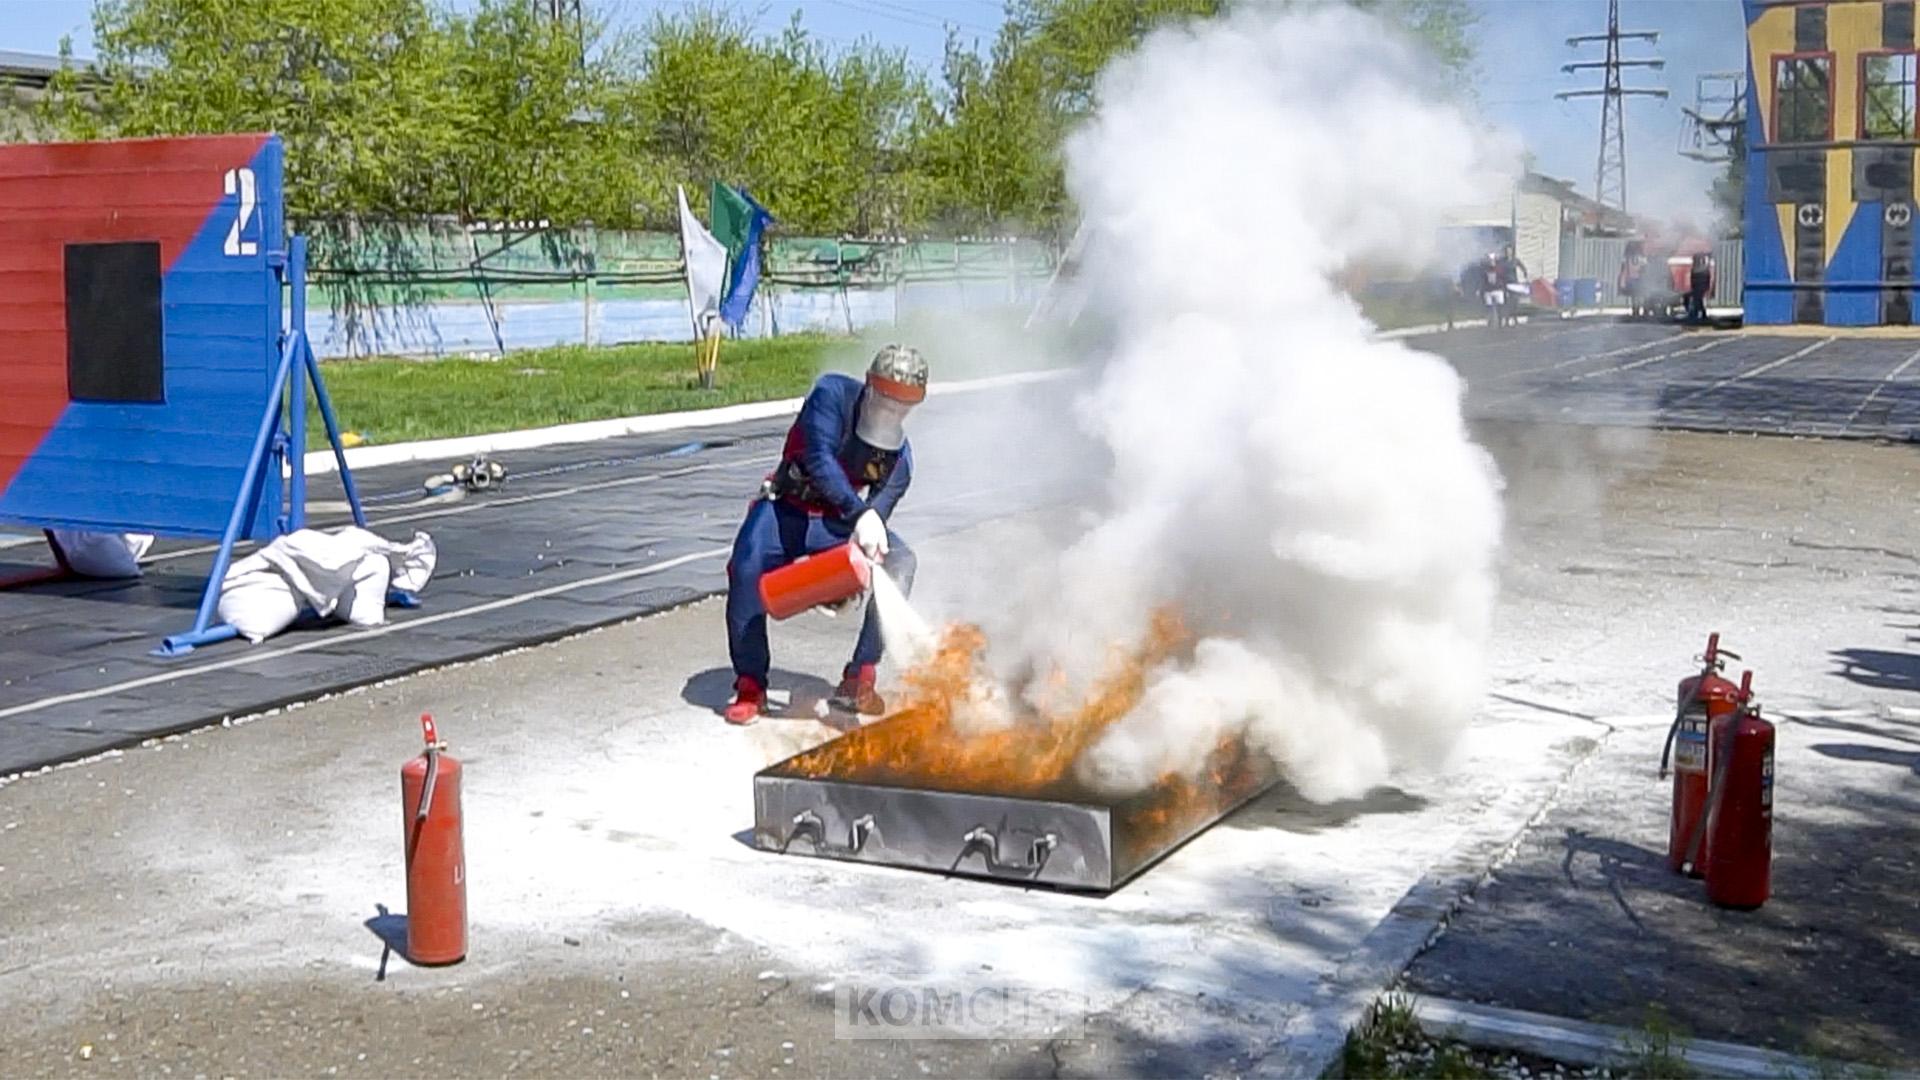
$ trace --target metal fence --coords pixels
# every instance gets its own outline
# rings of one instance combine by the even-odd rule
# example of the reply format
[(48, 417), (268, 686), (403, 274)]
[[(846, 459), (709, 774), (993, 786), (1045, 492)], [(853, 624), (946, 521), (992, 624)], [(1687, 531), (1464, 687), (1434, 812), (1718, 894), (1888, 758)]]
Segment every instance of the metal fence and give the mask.
[[(1618, 276), (1625, 257), (1628, 239), (1582, 237), (1562, 245), (1561, 277), (1571, 279), (1594, 279), (1598, 281), (1601, 306), (1624, 306), (1626, 302), (1618, 290)], [(1715, 263), (1714, 284), (1707, 304), (1712, 307), (1740, 307), (1742, 303), (1743, 259), (1743, 241), (1736, 239), (1714, 240), (1711, 254)], [(1665, 273), (1664, 257), (1655, 255), (1655, 260), (1663, 265), (1649, 265), (1649, 272)]]
[[(479, 229), (438, 224), (336, 227), (317, 258), (312, 276), (317, 292), (307, 328), (320, 356), (488, 354), (555, 345), (690, 340), (693, 335), (678, 235), (670, 233), (546, 228)], [(748, 337), (808, 331), (851, 332), (896, 321), (920, 309), (977, 310), (1030, 305), (1051, 276), (1056, 254), (1042, 242), (1016, 237), (930, 240), (781, 237), (768, 243), (762, 281), (741, 333)]]

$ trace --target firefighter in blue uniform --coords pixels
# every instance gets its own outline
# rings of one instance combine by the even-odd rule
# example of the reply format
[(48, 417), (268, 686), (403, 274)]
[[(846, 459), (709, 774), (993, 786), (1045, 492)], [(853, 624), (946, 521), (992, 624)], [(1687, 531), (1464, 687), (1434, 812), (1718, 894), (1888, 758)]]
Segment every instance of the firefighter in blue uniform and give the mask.
[[(740, 526), (728, 567), (729, 587), (726, 616), (736, 695), (723, 714), (728, 723), (750, 724), (764, 708), (770, 661), (766, 616), (759, 592), (760, 577), (801, 557), (851, 541), (908, 592), (917, 566), (912, 551), (886, 524), (911, 482), (913, 456), (902, 425), (908, 412), (926, 396), (928, 365), (914, 349), (889, 344), (874, 356), (864, 382), (844, 374), (830, 373), (817, 380), (788, 434), (780, 463)], [(884, 703), (875, 690), (875, 671), (883, 649), (876, 613), (869, 603), (852, 658), (831, 701), (837, 709), (871, 715), (884, 712)]]

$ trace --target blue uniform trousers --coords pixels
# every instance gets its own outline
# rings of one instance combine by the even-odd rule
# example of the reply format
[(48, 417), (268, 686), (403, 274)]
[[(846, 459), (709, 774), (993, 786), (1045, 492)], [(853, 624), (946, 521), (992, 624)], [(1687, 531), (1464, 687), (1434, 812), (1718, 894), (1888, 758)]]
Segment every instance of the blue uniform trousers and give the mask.
[[(758, 589), (761, 576), (805, 556), (849, 541), (851, 524), (829, 520), (782, 502), (760, 498), (750, 508), (736, 538), (728, 568), (729, 587), (726, 614), (731, 662), (736, 675), (755, 677), (764, 687), (771, 663), (765, 612)], [(889, 551), (883, 568), (904, 592), (910, 593), (917, 563), (913, 552), (898, 535), (888, 530)], [(883, 650), (876, 611), (869, 603), (851, 662), (854, 666), (878, 663)]]

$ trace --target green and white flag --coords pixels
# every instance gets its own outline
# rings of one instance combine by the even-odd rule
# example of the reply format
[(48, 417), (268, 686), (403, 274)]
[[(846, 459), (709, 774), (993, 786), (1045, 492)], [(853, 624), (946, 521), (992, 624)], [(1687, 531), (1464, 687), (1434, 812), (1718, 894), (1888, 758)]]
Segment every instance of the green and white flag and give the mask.
[(726, 281), (728, 254), (726, 247), (705, 228), (691, 211), (683, 188), (678, 188), (678, 195), (681, 232), (689, 295), (689, 306), (695, 340), (706, 336), (710, 322), (718, 317)]
[(754, 217), (754, 206), (738, 190), (717, 180), (712, 182), (710, 201), (710, 216), (713, 237), (724, 246), (730, 263), (737, 264), (746, 245), (750, 228)]
[(715, 238), (728, 249), (729, 263), (725, 288), (720, 307), (720, 316), (735, 330), (740, 330), (750, 306), (761, 275), (760, 241), (766, 227), (774, 221), (771, 215), (744, 191), (716, 181), (713, 185), (711, 199), (711, 216)]

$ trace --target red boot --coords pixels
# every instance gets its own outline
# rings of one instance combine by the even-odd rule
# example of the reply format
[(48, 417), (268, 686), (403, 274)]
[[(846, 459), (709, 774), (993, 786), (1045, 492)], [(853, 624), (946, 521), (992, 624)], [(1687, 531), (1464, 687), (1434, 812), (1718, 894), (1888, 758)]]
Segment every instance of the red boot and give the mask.
[(842, 681), (830, 701), (832, 706), (842, 711), (875, 716), (885, 714), (885, 701), (876, 691), (876, 665), (856, 665), (851, 665), (845, 670)]
[(735, 698), (723, 711), (723, 718), (731, 725), (751, 725), (760, 715), (766, 700), (765, 688), (760, 681), (751, 676), (741, 675), (735, 680)]

